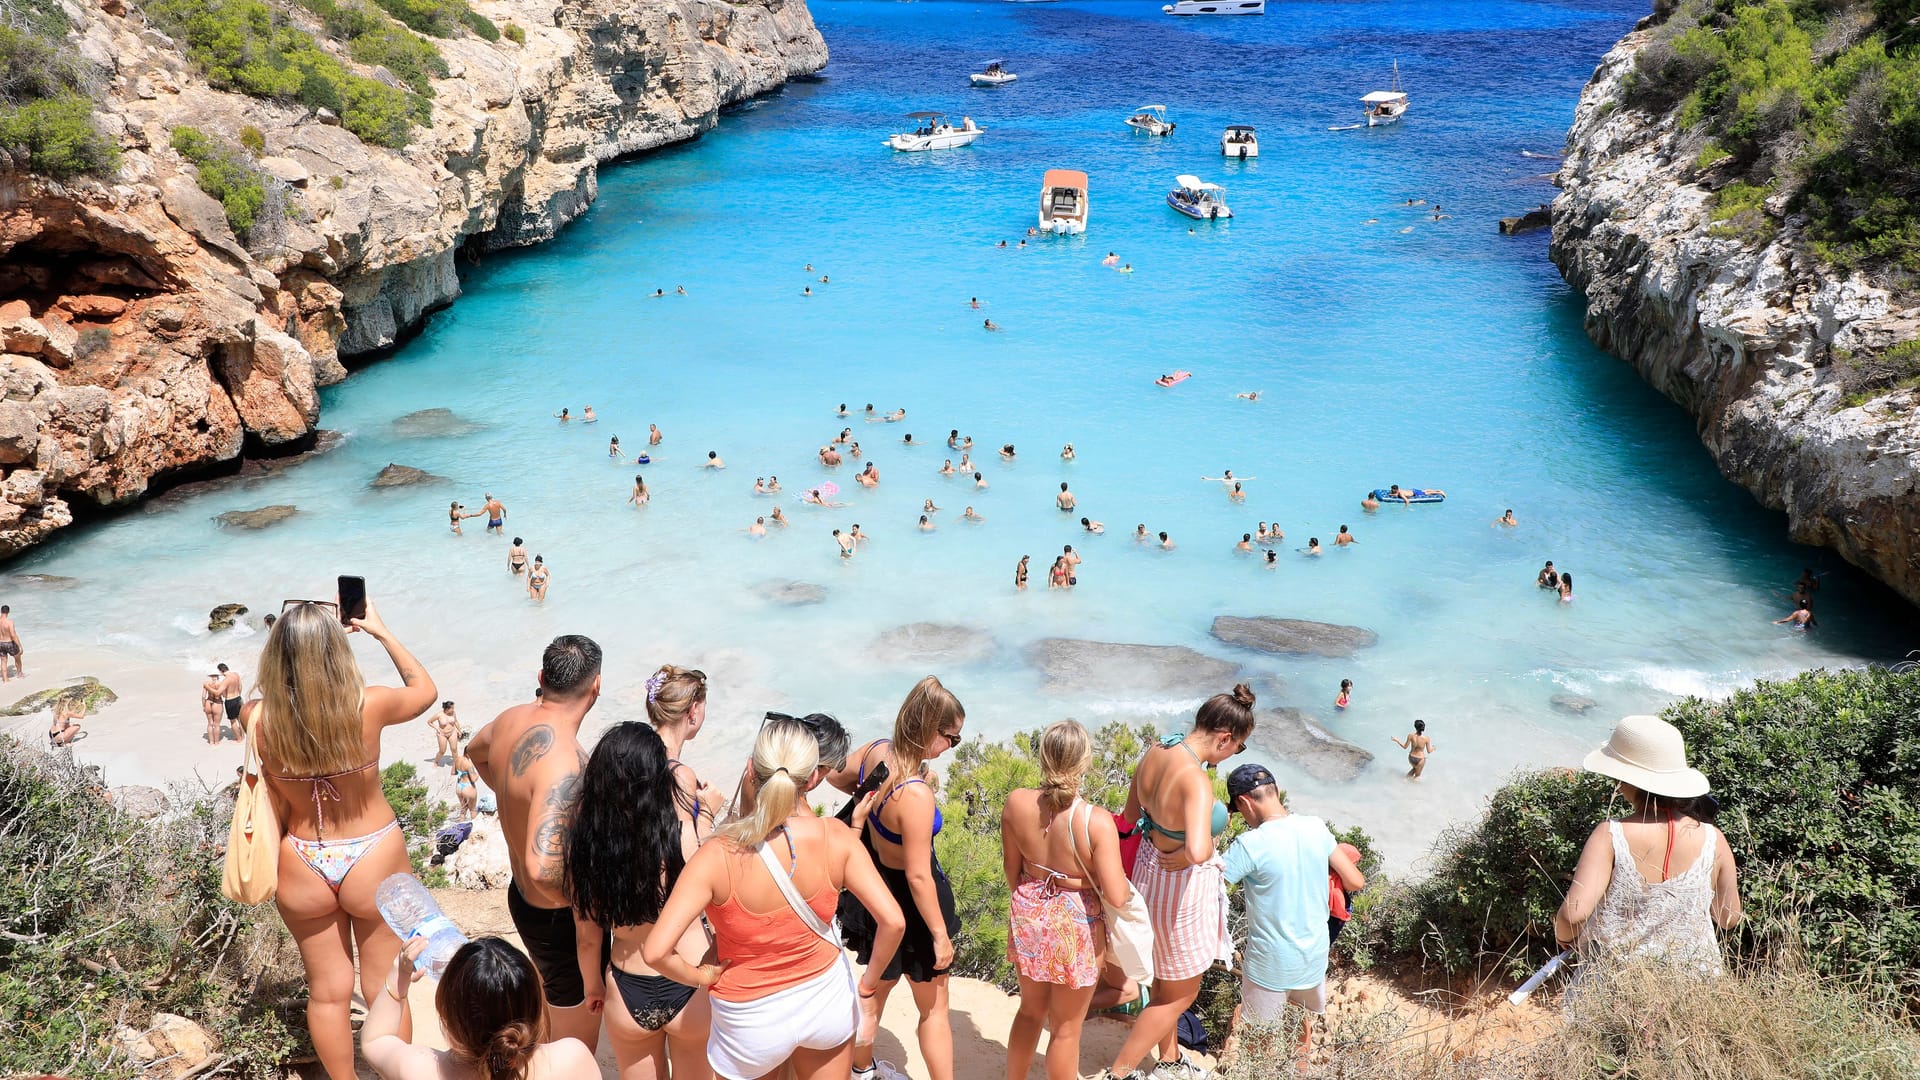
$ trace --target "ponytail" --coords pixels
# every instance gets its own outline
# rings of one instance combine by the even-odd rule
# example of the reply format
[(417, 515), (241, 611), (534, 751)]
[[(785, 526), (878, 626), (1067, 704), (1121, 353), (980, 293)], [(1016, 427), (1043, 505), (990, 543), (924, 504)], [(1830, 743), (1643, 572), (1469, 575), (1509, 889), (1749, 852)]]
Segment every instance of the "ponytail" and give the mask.
[(1091, 741), (1086, 729), (1076, 721), (1069, 719), (1051, 724), (1040, 736), (1037, 756), (1044, 777), (1038, 793), (1044, 809), (1053, 814), (1065, 811), (1079, 794), (1082, 778), (1092, 762)]
[(762, 728), (755, 742), (751, 766), (756, 780), (755, 798), (742, 817), (721, 827), (720, 834), (737, 847), (750, 848), (760, 843), (791, 816), (802, 797), (804, 786), (818, 765), (818, 743), (811, 731), (798, 720), (784, 718), (770, 721)]
[(479, 1057), (478, 1068), (482, 1080), (522, 1080), (533, 1053), (539, 1045), (531, 1025), (524, 1021), (514, 1021), (496, 1031)]

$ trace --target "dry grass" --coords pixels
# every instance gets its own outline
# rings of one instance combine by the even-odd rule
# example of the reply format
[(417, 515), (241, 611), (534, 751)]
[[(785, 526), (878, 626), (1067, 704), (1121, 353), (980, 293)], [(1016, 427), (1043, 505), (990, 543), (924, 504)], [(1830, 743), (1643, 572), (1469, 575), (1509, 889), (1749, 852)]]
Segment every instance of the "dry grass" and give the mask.
[(1312, 1059), (1298, 1071), (1289, 1069), (1299, 1028), (1293, 1023), (1248, 1028), (1239, 1033), (1238, 1048), (1217, 1075), (1223, 1080), (1268, 1080), (1292, 1074), (1310, 1080), (1786, 1080), (1909, 1080), (1920, 1075), (1920, 1034), (1886, 1006), (1792, 961), (1774, 961), (1702, 983), (1653, 966), (1629, 968), (1582, 990), (1561, 1014), (1484, 1007), (1463, 1009), (1445, 1017), (1405, 1000), (1365, 1009), (1334, 1010), (1315, 1035)]

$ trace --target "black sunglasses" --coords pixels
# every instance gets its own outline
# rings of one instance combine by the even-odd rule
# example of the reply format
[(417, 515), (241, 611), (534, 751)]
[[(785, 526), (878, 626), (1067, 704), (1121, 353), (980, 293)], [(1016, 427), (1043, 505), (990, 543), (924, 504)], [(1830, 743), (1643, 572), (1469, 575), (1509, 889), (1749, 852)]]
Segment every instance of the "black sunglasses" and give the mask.
[(311, 605), (323, 607), (331, 612), (337, 617), (339, 610), (339, 604), (333, 601), (288, 599), (283, 601), (281, 612), (283, 616), (289, 611), (302, 606)]

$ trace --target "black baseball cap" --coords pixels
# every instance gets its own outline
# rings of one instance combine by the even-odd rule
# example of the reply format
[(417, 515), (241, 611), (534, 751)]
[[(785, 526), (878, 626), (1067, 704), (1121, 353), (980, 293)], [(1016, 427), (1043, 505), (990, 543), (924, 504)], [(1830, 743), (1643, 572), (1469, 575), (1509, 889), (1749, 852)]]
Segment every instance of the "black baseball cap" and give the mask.
[(1269, 768), (1259, 764), (1245, 764), (1236, 768), (1226, 781), (1230, 800), (1235, 800), (1263, 786), (1276, 786), (1276, 781)]

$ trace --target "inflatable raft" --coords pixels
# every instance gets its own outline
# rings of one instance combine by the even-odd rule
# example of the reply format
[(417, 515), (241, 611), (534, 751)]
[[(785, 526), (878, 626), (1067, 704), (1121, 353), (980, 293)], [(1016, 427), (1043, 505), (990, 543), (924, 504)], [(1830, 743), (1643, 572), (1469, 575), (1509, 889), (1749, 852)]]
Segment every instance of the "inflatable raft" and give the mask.
[(1168, 375), (1164, 375), (1154, 380), (1156, 385), (1164, 387), (1171, 387), (1191, 377), (1191, 372), (1180, 370)]
[(1401, 495), (1405, 494), (1412, 503), (1442, 503), (1445, 499), (1445, 494), (1440, 492), (1430, 492), (1423, 489), (1404, 489), (1399, 493), (1394, 493), (1386, 489), (1376, 489), (1371, 493), (1373, 498), (1384, 504), (1402, 503)]

